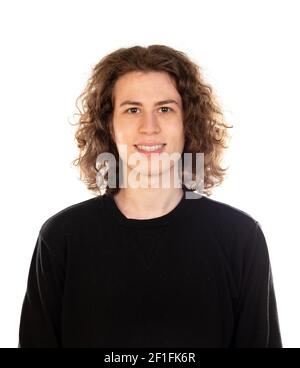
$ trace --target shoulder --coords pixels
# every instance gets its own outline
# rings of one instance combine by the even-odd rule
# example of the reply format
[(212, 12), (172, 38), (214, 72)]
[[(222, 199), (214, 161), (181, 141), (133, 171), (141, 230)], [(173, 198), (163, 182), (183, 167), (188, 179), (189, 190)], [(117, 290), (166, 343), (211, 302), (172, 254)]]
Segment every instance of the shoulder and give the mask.
[(203, 197), (203, 201), (202, 205), (209, 219), (209, 221), (214, 223), (218, 228), (216, 231), (223, 252), (229, 256), (232, 262), (243, 263), (247, 262), (251, 263), (251, 260), (258, 259), (263, 260), (267, 264), (269, 255), (267, 242), (260, 222), (245, 210), (226, 203), (209, 198)]
[(62, 240), (62, 237), (66, 237), (75, 233), (81, 229), (83, 229), (87, 226), (92, 226), (98, 219), (99, 214), (101, 214), (101, 200), (100, 195), (68, 206), (63, 208), (46, 219), (42, 224), (40, 228), (40, 236), (47, 241), (53, 242)]
[(190, 200), (189, 208), (192, 208), (192, 214), (190, 217), (194, 227), (198, 229), (198, 232), (204, 232), (207, 237), (216, 239), (223, 253), (231, 258), (233, 256), (239, 258), (248, 253), (255, 250), (258, 246), (266, 252), (266, 243), (262, 228), (258, 220), (246, 210), (227, 203), (210, 198), (203, 195), (197, 194), (197, 200)]
[(193, 193), (194, 199), (189, 200), (194, 213), (198, 219), (204, 221), (208, 224), (212, 224), (215, 227), (220, 227), (229, 229), (232, 231), (237, 231), (237, 230), (246, 232), (257, 225), (258, 221), (248, 212), (244, 209), (234, 206), (231, 204), (216, 200), (203, 195), (197, 193)]

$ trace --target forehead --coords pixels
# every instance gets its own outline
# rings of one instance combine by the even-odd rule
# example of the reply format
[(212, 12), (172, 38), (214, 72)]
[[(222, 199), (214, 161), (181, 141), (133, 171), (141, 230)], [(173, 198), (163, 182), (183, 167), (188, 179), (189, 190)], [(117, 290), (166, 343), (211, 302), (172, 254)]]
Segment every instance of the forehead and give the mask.
[(155, 71), (132, 71), (134, 72), (129, 72), (122, 76), (116, 81), (113, 92), (114, 99), (118, 101), (121, 99), (125, 98), (138, 100), (146, 98), (148, 99), (156, 98), (160, 99), (172, 98), (176, 99), (180, 101), (181, 97), (177, 90), (175, 81), (173, 80), (167, 72)]

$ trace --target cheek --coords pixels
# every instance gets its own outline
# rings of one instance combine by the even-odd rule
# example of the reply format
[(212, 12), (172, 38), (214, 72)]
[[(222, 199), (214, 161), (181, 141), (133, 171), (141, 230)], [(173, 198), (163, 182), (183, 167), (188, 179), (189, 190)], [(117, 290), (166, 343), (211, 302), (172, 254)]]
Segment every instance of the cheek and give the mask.
[(180, 145), (180, 146), (184, 144), (185, 137), (184, 136), (184, 130), (182, 124), (179, 124), (173, 128), (171, 132), (170, 130), (168, 136), (171, 138), (170, 141), (175, 143), (173, 144), (177, 146)]
[(116, 119), (114, 122), (114, 126), (115, 134), (117, 141), (124, 143), (129, 142), (131, 142), (134, 138), (134, 134), (136, 134), (135, 129), (133, 122), (128, 121), (125, 119)]
[(135, 152), (135, 150), (133, 146), (133, 141), (134, 137), (133, 133), (131, 133), (129, 129), (124, 129), (120, 127), (116, 126), (115, 134), (116, 140), (116, 144), (119, 155), (124, 162), (126, 162), (127, 158), (130, 153)]
[(128, 142), (129, 144), (130, 140), (131, 134), (127, 126), (126, 130), (123, 126), (116, 124), (115, 127), (115, 132), (116, 142), (119, 144), (125, 144)]

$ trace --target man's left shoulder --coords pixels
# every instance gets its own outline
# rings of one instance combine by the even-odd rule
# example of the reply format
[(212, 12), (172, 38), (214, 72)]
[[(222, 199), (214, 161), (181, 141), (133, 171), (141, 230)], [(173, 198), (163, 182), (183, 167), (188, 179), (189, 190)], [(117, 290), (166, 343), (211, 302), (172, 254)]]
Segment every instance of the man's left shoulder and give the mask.
[(193, 210), (201, 212), (201, 218), (205, 218), (208, 222), (213, 223), (216, 225), (224, 227), (228, 229), (243, 230), (247, 231), (247, 229), (253, 228), (259, 224), (256, 218), (244, 209), (222, 201), (214, 199), (198, 193), (193, 193), (193, 198), (197, 200), (190, 199)]

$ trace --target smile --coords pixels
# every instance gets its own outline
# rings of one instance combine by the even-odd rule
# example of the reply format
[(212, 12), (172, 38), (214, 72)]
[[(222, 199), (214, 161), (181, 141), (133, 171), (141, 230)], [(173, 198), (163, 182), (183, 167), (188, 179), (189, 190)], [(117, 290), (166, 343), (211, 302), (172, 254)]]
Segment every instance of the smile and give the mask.
[(142, 145), (135, 145), (136, 148), (138, 152), (145, 153), (145, 154), (154, 153), (161, 153), (163, 151), (166, 144), (161, 144), (157, 145), (148, 146)]

